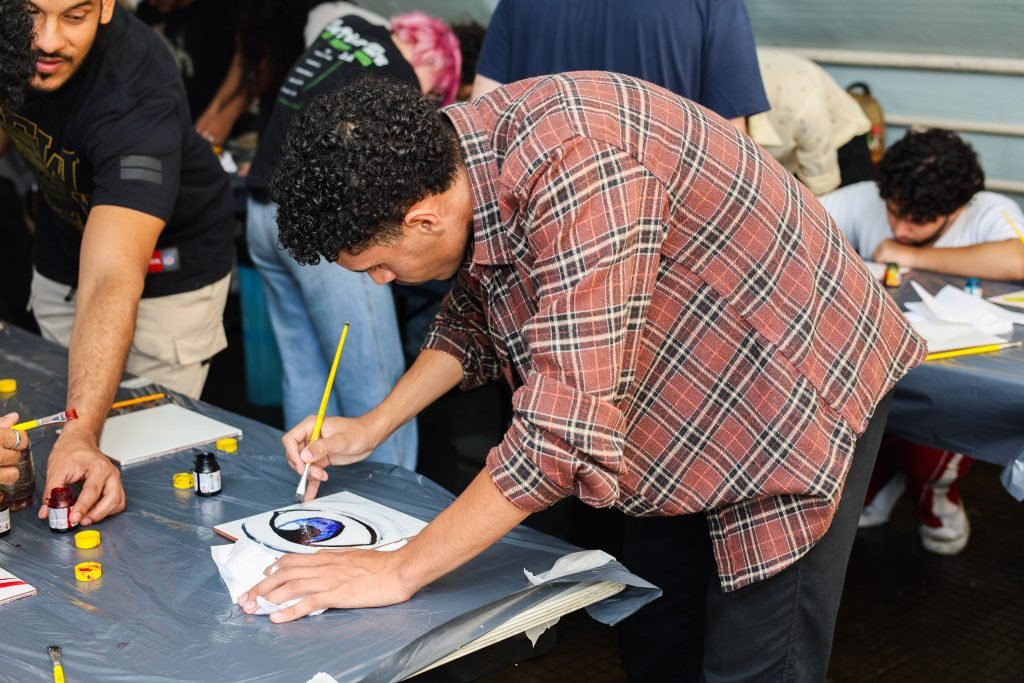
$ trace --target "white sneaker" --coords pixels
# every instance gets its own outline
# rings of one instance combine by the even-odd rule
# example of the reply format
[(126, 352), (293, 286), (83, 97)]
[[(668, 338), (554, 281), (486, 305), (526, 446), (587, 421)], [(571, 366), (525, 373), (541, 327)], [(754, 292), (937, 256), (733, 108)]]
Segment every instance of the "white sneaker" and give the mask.
[(954, 555), (959, 553), (964, 549), (968, 542), (970, 534), (970, 525), (962, 501), (956, 507), (937, 515), (943, 524), (939, 527), (932, 527), (922, 524), (920, 528), (921, 541), (924, 549), (931, 553), (943, 555)]
[(898, 472), (879, 490), (871, 502), (863, 510), (858, 521), (858, 528), (866, 528), (879, 526), (888, 522), (892, 509), (906, 489), (906, 479), (904, 474)]

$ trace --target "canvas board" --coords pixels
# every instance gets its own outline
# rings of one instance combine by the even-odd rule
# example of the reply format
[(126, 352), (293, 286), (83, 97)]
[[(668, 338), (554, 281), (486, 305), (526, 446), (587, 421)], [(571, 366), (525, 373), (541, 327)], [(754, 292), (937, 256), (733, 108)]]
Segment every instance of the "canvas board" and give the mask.
[(125, 466), (147, 461), (160, 456), (214, 443), (221, 438), (239, 438), (242, 433), (240, 429), (175, 404), (166, 404), (113, 417), (106, 420), (100, 440), (100, 450), (119, 465)]
[(312, 553), (322, 549), (356, 548), (390, 550), (397, 549), (423, 529), (426, 523), (411, 516), (347, 491), (277, 509), (214, 526), (215, 532), (233, 541), (246, 538), (278, 553)]
[(37, 589), (0, 567), (0, 606), (18, 599), (35, 595)]

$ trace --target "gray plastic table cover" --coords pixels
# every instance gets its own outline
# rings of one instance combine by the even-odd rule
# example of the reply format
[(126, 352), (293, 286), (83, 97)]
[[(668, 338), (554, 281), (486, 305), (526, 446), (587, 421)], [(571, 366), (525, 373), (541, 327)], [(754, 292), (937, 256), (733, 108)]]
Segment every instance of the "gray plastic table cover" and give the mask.
[[(561, 557), (580, 549), (538, 532), (520, 526), (476, 559), (427, 587), (403, 605), (376, 609), (335, 610), (276, 626), (264, 616), (247, 616), (230, 601), (210, 555), (210, 545), (228, 542), (212, 532), (213, 525), (290, 504), (298, 476), (285, 465), (277, 429), (176, 394), (172, 400), (243, 429), (237, 454), (219, 453), (224, 492), (208, 499), (172, 487), (172, 474), (191, 470), (195, 450), (169, 455), (121, 470), (129, 504), (126, 511), (97, 525), (103, 541), (95, 550), (76, 549), (72, 533), (55, 534), (35, 514), (44, 483), (46, 457), (56, 436), (50, 427), (31, 432), (36, 471), (36, 500), (32, 508), (12, 514), (13, 531), (0, 541), (0, 565), (39, 590), (37, 595), (0, 606), (0, 681), (50, 680), (52, 672), (46, 646), (56, 644), (63, 648), (65, 673), (69, 682), (292, 681), (303, 683), (322, 670), (342, 681), (390, 681), (405, 678), (528, 608), (581, 582), (614, 581), (628, 585), (624, 591), (587, 609), (594, 618), (613, 625), (659, 595), (660, 591), (614, 562), (549, 585), (531, 586), (522, 571), (545, 572)], [(17, 393), (0, 397), (0, 415), (16, 409), (27, 420), (65, 408), (67, 360), (64, 350), (16, 328), (0, 323), (0, 376), (18, 380)], [(427, 479), (402, 468), (362, 463), (333, 471), (321, 494), (348, 490), (425, 520), (433, 519), (454, 497)], [(103, 577), (89, 584), (75, 581), (74, 565), (91, 559), (102, 563)], [(159, 389), (152, 385), (117, 394), (119, 399), (145, 395)]]
[[(1024, 348), (1015, 348), (994, 353), (959, 357), (923, 363), (914, 369), (898, 383), (887, 425), (888, 432), (916, 442), (964, 453), (985, 461), (1004, 466), (1001, 479), (1008, 492), (1018, 500), (1024, 500)], [(893, 295), (900, 304), (920, 300), (909, 283), (913, 279), (934, 295), (946, 284), (962, 288), (966, 279), (913, 270)], [(1022, 283), (982, 281), (983, 293), (987, 297), (1021, 289)], [(1015, 325), (1012, 340), (1024, 342), (1024, 330)]]

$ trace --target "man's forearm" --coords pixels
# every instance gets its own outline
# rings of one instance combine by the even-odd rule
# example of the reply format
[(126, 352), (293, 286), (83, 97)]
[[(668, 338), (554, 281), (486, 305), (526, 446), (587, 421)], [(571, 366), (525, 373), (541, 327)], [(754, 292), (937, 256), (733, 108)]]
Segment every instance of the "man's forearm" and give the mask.
[(465, 563), (492, 545), (530, 514), (507, 500), (493, 482), (485, 468), (455, 501), (400, 551), (402, 555), (401, 572), (404, 582), (416, 591)]
[(936, 248), (923, 248), (917, 250), (911, 267), (964, 277), (976, 277), (994, 280), (1024, 280), (1024, 244), (1017, 240), (996, 241), (964, 247)]
[(68, 424), (65, 431), (98, 439), (121, 377), (133, 337), (138, 304), (142, 289), (142, 280), (130, 276), (109, 275), (95, 282), (84, 283), (77, 293), (75, 317), (69, 348), (68, 391), (68, 405), (79, 412), (79, 420)]

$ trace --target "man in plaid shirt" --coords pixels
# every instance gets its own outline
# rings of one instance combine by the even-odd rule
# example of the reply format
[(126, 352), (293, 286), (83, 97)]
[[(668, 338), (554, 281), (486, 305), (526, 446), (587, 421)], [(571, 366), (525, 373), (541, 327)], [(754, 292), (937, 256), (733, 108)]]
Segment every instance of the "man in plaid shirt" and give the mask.
[(594, 506), (614, 506), (633, 516), (691, 516), (700, 532), (678, 541), (693, 547), (693, 566), (710, 568), (689, 588), (708, 609), (700, 622), (707, 627), (692, 655), (706, 672), (756, 671), (754, 678), (823, 679), (846, 563), (893, 385), (924, 356), (925, 348), (810, 192), (723, 119), (678, 96), (634, 78), (599, 72), (578, 72), (516, 82), (477, 101), (436, 111), (411, 88), (380, 80), (365, 80), (328, 95), (296, 116), (272, 183), (282, 243), (301, 264), (325, 258), (384, 283), (457, 278), (418, 359), (381, 405), (361, 418), (324, 420), (321, 439), (311, 445), (312, 417), (295, 427), (283, 439), (289, 462), (298, 471), (311, 462), (310, 498), (326, 476), (324, 466), (358, 461), (398, 427), (451, 388), (503, 376), (513, 388), (514, 421), (482, 472), (452, 506), (400, 551), (286, 556), (275, 572), (239, 600), (251, 612), (257, 594), (279, 603), (303, 595), (304, 600), (270, 618), (284, 622), (323, 607), (359, 607), (397, 603), (485, 549), (530, 514), (572, 494)]

